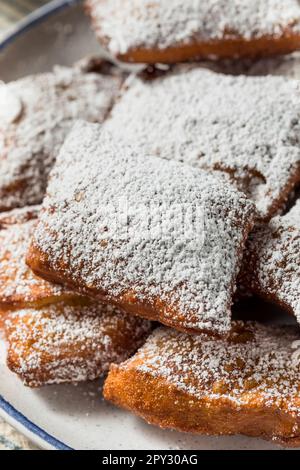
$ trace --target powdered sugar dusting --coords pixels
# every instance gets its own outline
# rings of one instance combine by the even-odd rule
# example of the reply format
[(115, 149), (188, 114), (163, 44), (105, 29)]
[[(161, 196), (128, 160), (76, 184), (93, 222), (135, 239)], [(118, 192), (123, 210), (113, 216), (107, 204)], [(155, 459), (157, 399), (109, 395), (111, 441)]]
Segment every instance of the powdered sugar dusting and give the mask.
[(275, 301), (294, 313), (300, 324), (300, 199), (296, 204), (286, 215), (273, 218), (269, 224), (259, 227), (252, 233), (248, 243), (242, 271), (240, 277), (240, 282), (246, 291), (256, 293), (268, 299)]
[[(119, 367), (125, 370), (136, 369), (146, 374), (164, 380), (166, 385), (175, 385), (177, 389), (185, 392), (198, 399), (207, 397), (211, 400), (222, 398), (228, 400), (239, 409), (249, 405), (272, 408), (290, 413), (294, 417), (300, 417), (299, 404), (299, 388), (300, 366), (299, 357), (293, 356), (295, 352), (294, 344), (300, 338), (298, 328), (286, 326), (268, 326), (252, 322), (236, 322), (232, 323), (232, 331), (227, 339), (217, 339), (207, 335), (190, 336), (163, 328), (156, 330), (134, 357)], [(298, 425), (294, 433), (299, 432)]]
[[(207, 330), (223, 333), (230, 328), (230, 310), (235, 281), (240, 264), (243, 246), (249, 230), (253, 224), (254, 212), (253, 204), (220, 176), (207, 173), (179, 163), (137, 154), (129, 147), (117, 144), (109, 133), (105, 133), (100, 126), (83, 123), (78, 123), (70, 134), (61, 151), (52, 175), (28, 259), (32, 264), (36, 249), (47, 256), (47, 266), (43, 267), (62, 280), (85, 289), (93, 295), (98, 294), (108, 300), (125, 301), (130, 297), (132, 303), (143, 306), (150, 304), (159, 316), (160, 321), (182, 329)], [(185, 224), (184, 217), (191, 210), (191, 224)]]
[(95, 379), (107, 371), (111, 363), (118, 363), (129, 357), (143, 342), (151, 327), (150, 322), (128, 315), (112, 306), (92, 303), (87, 305), (69, 305), (65, 303), (60, 303), (39, 309), (24, 309), (12, 313), (6, 323), (6, 334), (9, 347), (8, 352), (8, 364), (12, 370), (18, 374), (28, 386), (36, 386), (55, 383), (83, 381)]
[(92, 17), (95, 30), (99, 37), (112, 54), (124, 54), (131, 50), (142, 48), (155, 48), (162, 49), (180, 44), (228, 39), (243, 38), (247, 40), (270, 35), (278, 38), (285, 32), (300, 33), (300, 5), (298, 0), (205, 0), (142, 0), (87, 0), (86, 4)]
[(71, 291), (61, 286), (50, 283), (34, 275), (25, 262), (26, 251), (30, 242), (34, 226), (36, 222), (39, 206), (32, 207), (28, 208), (16, 209), (12, 211), (3, 213), (0, 217), (0, 308), (10, 308), (26, 304), (32, 304), (38, 302), (53, 302), (54, 299), (63, 296), (76, 296)]
[(1, 230), (5, 230), (11, 225), (23, 224), (34, 219), (37, 219), (38, 213), (42, 207), (39, 205), (33, 205), (31, 206), (27, 206), (20, 208), (13, 209), (13, 210), (0, 213), (0, 226)]
[(28, 77), (6, 84), (0, 84), (0, 210), (6, 210), (11, 208), (40, 203), (43, 198), (49, 172), (66, 135), (76, 119), (81, 118), (93, 122), (103, 122), (113, 103), (122, 81), (121, 74), (114, 76), (80, 72), (79, 67), (73, 69), (62, 67), (56, 67), (52, 72)]
[(300, 180), (300, 147), (299, 143), (300, 127), (300, 82), (282, 77), (253, 77), (221, 75), (198, 67), (186, 70), (182, 66), (178, 71), (150, 81), (129, 78), (127, 91), (113, 109), (111, 118), (104, 124), (117, 140), (122, 139), (133, 146), (137, 152), (146, 155), (155, 155), (168, 159), (175, 159), (205, 169), (221, 171), (227, 173), (240, 189), (253, 199), (262, 215), (269, 216), (275, 213), (285, 200), (296, 182)]
[(15, 122), (20, 116), (23, 110), (23, 106), (21, 101), (15, 94), (11, 93), (7, 86), (0, 86), (0, 120), (9, 124)]

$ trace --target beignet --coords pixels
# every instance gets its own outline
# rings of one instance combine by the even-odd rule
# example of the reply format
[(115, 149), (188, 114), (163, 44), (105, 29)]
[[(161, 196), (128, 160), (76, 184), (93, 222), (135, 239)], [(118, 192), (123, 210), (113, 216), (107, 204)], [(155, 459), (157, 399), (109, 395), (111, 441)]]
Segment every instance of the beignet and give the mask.
[(48, 280), (59, 282), (105, 301), (115, 303), (128, 311), (185, 331), (196, 332), (205, 330), (218, 334), (223, 334), (230, 329), (230, 316), (232, 297), (246, 239), (253, 224), (256, 213), (253, 204), (220, 175), (207, 173), (181, 163), (135, 153), (131, 147), (120, 145), (97, 124), (78, 123), (66, 140), (52, 173), (45, 200), (27, 257), (27, 262), (36, 274)]

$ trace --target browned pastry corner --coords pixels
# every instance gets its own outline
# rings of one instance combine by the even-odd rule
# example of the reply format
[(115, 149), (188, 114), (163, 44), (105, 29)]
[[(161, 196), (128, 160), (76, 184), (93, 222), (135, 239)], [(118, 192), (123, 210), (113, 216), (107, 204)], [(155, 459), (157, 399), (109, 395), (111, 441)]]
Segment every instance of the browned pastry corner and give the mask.
[(118, 363), (129, 357), (144, 341), (151, 328), (150, 322), (126, 314), (114, 307), (77, 298), (77, 300), (58, 303), (35, 309), (29, 308), (13, 311), (5, 322), (5, 333), (8, 345), (7, 362), (8, 367), (20, 377), (24, 384), (33, 387), (56, 383), (75, 382), (95, 379), (104, 374), (108, 369), (111, 363)]
[(190, 0), (86, 0), (86, 9), (92, 20), (92, 25), (101, 44), (113, 56), (126, 62), (149, 63), (175, 63), (198, 59), (255, 58), (289, 53), (300, 48), (300, 6), (297, 0), (287, 0), (283, 2), (276, 0), (264, 1), (266, 0), (207, 0), (206, 2)]
[(58, 285), (52, 284), (36, 276), (25, 263), (26, 252), (32, 235), (34, 226), (37, 221), (37, 217), (40, 206), (33, 206), (2, 213), (0, 216), (0, 311), (5, 311), (18, 308), (39, 307), (56, 302), (60, 302), (72, 298), (77, 298), (78, 294), (71, 290)]
[(230, 329), (231, 306), (233, 292), (246, 238), (254, 222), (255, 212), (254, 205), (220, 175), (207, 173), (183, 164), (136, 153), (131, 148), (117, 143), (101, 126), (85, 123), (78, 123), (67, 139), (59, 155), (27, 257), (27, 262), (36, 274), (48, 280), (62, 283), (105, 301), (112, 302), (128, 311), (182, 330), (196, 333), (203, 330), (222, 335)]
[(4, 330), (5, 326), (5, 322), (9, 314), (9, 311), (5, 310), (0, 310), (0, 337), (1, 339), (1, 334)]
[(49, 173), (59, 149), (75, 121), (79, 118), (89, 121), (102, 123), (110, 110), (118, 93), (125, 75), (109, 63), (90, 58), (72, 68), (60, 67), (55, 67), (52, 72), (26, 77), (10, 83), (0, 85), (0, 211), (8, 210), (18, 207), (40, 203), (43, 198)]
[(115, 307), (90, 300), (60, 285), (50, 283), (36, 276), (25, 263), (25, 256), (40, 206), (18, 209), (0, 214), (0, 328), (4, 330), (8, 345), (7, 362), (10, 369), (21, 377), (25, 384), (33, 387), (53, 383), (69, 382), (93, 379), (103, 374), (112, 362), (119, 362), (130, 356), (142, 343), (151, 327), (150, 322), (128, 315)]
[(298, 201), (292, 209), (283, 216), (278, 216), (272, 219), (269, 223), (257, 227), (251, 234), (247, 243), (241, 271), (239, 277), (239, 283), (242, 294), (255, 294), (269, 301), (277, 304), (296, 316), (298, 322), (300, 323), (300, 201)]
[(269, 439), (287, 446), (295, 447), (300, 445), (300, 385), (299, 381), (300, 365), (299, 355), (300, 333), (297, 327), (282, 326), (278, 327), (261, 325), (253, 322), (233, 322), (232, 330), (227, 339), (214, 339), (207, 335), (189, 336), (164, 328), (156, 330), (136, 355), (119, 366), (112, 365), (104, 389), (104, 397), (119, 406), (133, 412), (152, 424), (181, 431), (210, 435), (226, 435), (241, 434)]
[(199, 67), (174, 67), (172, 71), (152, 80), (134, 79), (130, 78), (121, 99), (117, 102), (104, 126), (116, 139), (132, 146), (136, 152), (149, 156), (154, 155), (171, 160), (177, 160), (198, 168), (220, 172), (256, 203), (261, 218), (267, 219), (281, 211), (294, 187), (300, 180), (300, 155), (299, 151), (300, 113), (300, 81), (278, 76), (254, 77), (224, 75)]

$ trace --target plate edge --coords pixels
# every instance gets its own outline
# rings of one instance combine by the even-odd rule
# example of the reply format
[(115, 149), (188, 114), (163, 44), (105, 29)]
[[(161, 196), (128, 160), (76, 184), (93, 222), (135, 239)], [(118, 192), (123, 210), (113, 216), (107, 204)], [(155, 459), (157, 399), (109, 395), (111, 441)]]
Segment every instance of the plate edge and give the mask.
[(73, 450), (73, 449), (53, 436), (48, 433), (28, 419), (28, 418), (19, 411), (0, 395), (0, 415), (15, 427), (22, 432), (26, 431), (28, 432), (24, 434), (31, 440), (38, 445), (45, 447), (45, 442), (48, 450)]
[(60, 11), (73, 5), (80, 4), (82, 0), (53, 0), (45, 5), (35, 10), (17, 23), (16, 25), (8, 29), (8, 31), (0, 41), (0, 53), (2, 53), (5, 48), (10, 45), (10, 43), (20, 35), (30, 29), (35, 25), (43, 21), (54, 14)]
[[(21, 431), (27, 437), (39, 446), (44, 448), (56, 450), (73, 450), (72, 448), (57, 439), (32, 422), (24, 415), (14, 407), (0, 394), (0, 415), (14, 427)], [(76, 3), (80, 3), (80, 0), (52, 0), (50, 3), (39, 8), (19, 22), (5, 34), (0, 43), (0, 53), (16, 38), (20, 35), (59, 11), (76, 4)]]

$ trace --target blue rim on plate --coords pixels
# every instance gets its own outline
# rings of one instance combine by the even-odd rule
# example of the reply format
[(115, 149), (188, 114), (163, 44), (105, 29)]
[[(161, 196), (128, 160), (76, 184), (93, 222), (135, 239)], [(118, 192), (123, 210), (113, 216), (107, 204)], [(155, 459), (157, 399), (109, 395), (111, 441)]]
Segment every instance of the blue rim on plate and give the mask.
[[(80, 3), (80, 0), (53, 0), (48, 4), (38, 9), (19, 22), (16, 27), (13, 27), (0, 43), (0, 52), (2, 51), (18, 37), (27, 31), (31, 29), (36, 25), (41, 23), (49, 17), (57, 12), (77, 3)], [(46, 432), (29, 420), (21, 413), (17, 410), (0, 395), (0, 407), (7, 415), (20, 424), (30, 432), (49, 445), (56, 450), (73, 450), (71, 448)]]
[(17, 410), (0, 395), (0, 408), (8, 415), (23, 426), (29, 431), (37, 436), (41, 439), (46, 442), (56, 450), (74, 450), (68, 446), (55, 438), (26, 418), (22, 413)]
[(41, 23), (50, 16), (60, 11), (77, 3), (81, 3), (82, 0), (52, 0), (47, 4), (37, 9), (27, 16), (22, 20), (18, 22), (16, 26), (12, 27), (8, 33), (0, 43), (0, 52), (2, 52), (4, 48), (14, 41), (18, 37), (28, 30), (32, 29), (35, 25)]

